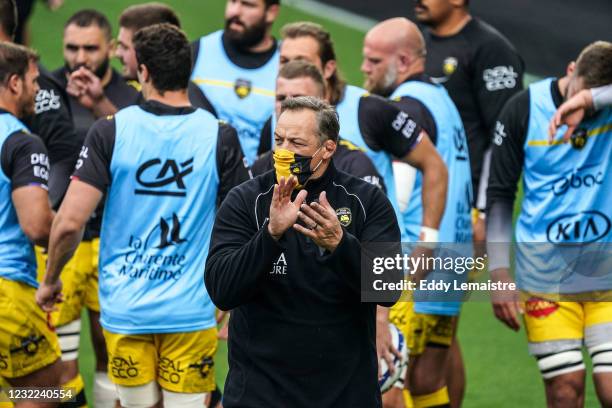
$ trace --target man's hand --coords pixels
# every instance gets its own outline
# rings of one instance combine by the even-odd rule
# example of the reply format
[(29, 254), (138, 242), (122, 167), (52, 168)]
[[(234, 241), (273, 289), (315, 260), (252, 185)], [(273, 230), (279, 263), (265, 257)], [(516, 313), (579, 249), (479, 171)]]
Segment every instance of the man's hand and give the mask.
[(96, 104), (100, 103), (104, 97), (104, 91), (100, 79), (87, 68), (85, 67), (80, 67), (77, 70), (70, 74), (67, 87), (67, 92), (72, 96), (78, 99), (79, 103), (88, 109), (93, 110)]
[(310, 205), (302, 204), (298, 213), (300, 219), (307, 227), (295, 223), (293, 227), (299, 232), (312, 239), (316, 245), (329, 251), (333, 252), (341, 241), (343, 234), (342, 226), (338, 220), (335, 210), (331, 206), (326, 198), (326, 192), (322, 191), (319, 197), (319, 202), (312, 202)]
[(388, 320), (384, 320), (377, 317), (376, 326), (376, 344), (378, 360), (378, 375), (379, 381), (382, 376), (380, 361), (382, 358), (386, 363), (391, 375), (395, 374), (395, 367), (393, 363), (394, 358), (397, 357), (401, 359), (401, 354), (393, 345)]
[(565, 124), (568, 128), (563, 136), (563, 141), (567, 142), (570, 138), (578, 125), (580, 124), (584, 117), (587, 110), (593, 108), (593, 103), (592, 94), (590, 89), (583, 89), (565, 102), (559, 107), (549, 124), (549, 143), (552, 143), (559, 127)]
[(274, 187), (269, 217), (268, 230), (270, 234), (275, 240), (279, 240), (286, 230), (290, 228), (297, 220), (299, 210), (307, 195), (307, 190), (300, 191), (294, 201), (291, 201), (291, 195), (293, 190), (297, 185), (297, 179), (291, 175), (287, 181), (283, 176)]
[(55, 304), (63, 302), (62, 288), (62, 284), (61, 280), (57, 280), (54, 284), (49, 284), (45, 282), (42, 282), (36, 292), (35, 298), (37, 303), (42, 310), (49, 313), (56, 310)]
[[(497, 319), (498, 319), (514, 331), (518, 331), (520, 328), (520, 321), (518, 316), (523, 313), (522, 306), (517, 291), (504, 290), (506, 291), (493, 291), (491, 294), (494, 313)], [(513, 281), (507, 268), (500, 268), (491, 272), (491, 277), (493, 282), (499, 282), (512, 283)]]

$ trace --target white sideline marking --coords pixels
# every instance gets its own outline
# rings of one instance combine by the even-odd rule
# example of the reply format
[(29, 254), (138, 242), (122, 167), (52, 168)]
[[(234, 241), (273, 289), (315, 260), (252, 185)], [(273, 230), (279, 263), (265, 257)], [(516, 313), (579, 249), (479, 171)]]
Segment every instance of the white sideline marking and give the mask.
[(317, 17), (327, 19), (339, 24), (364, 32), (368, 31), (371, 28), (378, 23), (378, 21), (337, 7), (328, 5), (320, 1), (312, 0), (284, 0), (282, 4), (299, 10), (313, 15)]

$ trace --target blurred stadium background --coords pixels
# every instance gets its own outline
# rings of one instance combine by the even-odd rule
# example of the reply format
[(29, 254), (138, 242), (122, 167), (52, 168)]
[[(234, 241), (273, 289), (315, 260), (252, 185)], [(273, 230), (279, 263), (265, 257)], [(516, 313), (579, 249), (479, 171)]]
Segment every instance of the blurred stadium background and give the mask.
[[(514, 333), (495, 320), (489, 302), (466, 302), (461, 318), (459, 334), (467, 371), (467, 388), (464, 407), (545, 407), (543, 384), (534, 360), (528, 356), (524, 332)], [(601, 20), (602, 24), (594, 24), (584, 28), (600, 27), (602, 32), (590, 31), (579, 36), (546, 31), (547, 27), (566, 26), (563, 22), (535, 21), (537, 13), (524, 13), (526, 7), (537, 7), (544, 11), (567, 7), (570, 2), (554, 0), (537, 1), (523, 0), (503, 3), (508, 10), (501, 10), (499, 1), (481, 0), (472, 2), (473, 13), (496, 26), (513, 41), (525, 59), (529, 73), (540, 75), (557, 75), (563, 73), (564, 64), (589, 42), (598, 38), (610, 38), (609, 14), (597, 12), (611, 6), (609, 0), (585, 0), (579, 4), (592, 3), (593, 7), (579, 8), (592, 18)], [(305, 20), (315, 21), (325, 26), (332, 33), (341, 70), (349, 82), (356, 85), (362, 85), (363, 79), (359, 69), (361, 62), (361, 47), (365, 29), (372, 19), (401, 15), (410, 16), (412, 6), (410, 0), (338, 0), (326, 2), (369, 16), (369, 18), (356, 18), (352, 15), (318, 8), (316, 4), (307, 0), (285, 0), (280, 16), (275, 25), (275, 34), (287, 22)], [(31, 45), (40, 52), (44, 65), (52, 70), (63, 64), (62, 49), (62, 28), (66, 19), (76, 11), (83, 8), (97, 8), (106, 14), (114, 26), (115, 33), (118, 16), (125, 7), (144, 1), (109, 0), (66, 0), (64, 6), (56, 12), (51, 12), (41, 3), (36, 5), (29, 27)], [(222, 28), (225, 0), (166, 0), (179, 14), (183, 27), (190, 39), (194, 40), (207, 33)], [(81, 371), (85, 379), (88, 399), (93, 400), (91, 383), (94, 366), (94, 357), (89, 337), (85, 335), (81, 343), (80, 357)], [(226, 342), (220, 342), (216, 365), (218, 383), (222, 386), (227, 371)], [(585, 407), (598, 406), (592, 382), (589, 378)], [(533, 81), (538, 76), (528, 74), (527, 81)], [(119, 69), (119, 62), (114, 60), (113, 65)], [(541, 49), (549, 49), (551, 53), (542, 53)], [(567, 8), (563, 15), (572, 15)], [(539, 57), (532, 51), (539, 49)], [(303, 10), (313, 10), (313, 15)], [(578, 18), (573, 21), (589, 21)], [(85, 313), (82, 321), (88, 321)]]

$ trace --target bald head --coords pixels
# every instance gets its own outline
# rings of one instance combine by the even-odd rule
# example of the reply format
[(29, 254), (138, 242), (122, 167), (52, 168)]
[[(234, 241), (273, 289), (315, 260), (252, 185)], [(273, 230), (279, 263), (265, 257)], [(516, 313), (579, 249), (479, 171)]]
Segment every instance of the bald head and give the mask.
[(366, 77), (365, 87), (371, 92), (385, 96), (389, 96), (397, 86), (410, 76), (424, 72), (425, 58), (426, 52), (424, 38), (416, 25), (406, 18), (393, 18), (384, 21), (373, 27), (367, 34), (364, 41), (362, 70)]

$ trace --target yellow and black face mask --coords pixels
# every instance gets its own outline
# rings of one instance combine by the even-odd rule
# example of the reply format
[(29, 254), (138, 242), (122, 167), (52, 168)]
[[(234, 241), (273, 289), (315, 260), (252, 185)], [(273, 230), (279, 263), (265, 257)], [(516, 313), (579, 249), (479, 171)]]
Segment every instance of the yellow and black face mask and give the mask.
[(277, 180), (284, 176), (286, 180), (292, 175), (296, 177), (298, 182), (297, 188), (302, 188), (308, 180), (321, 164), (322, 160), (315, 168), (311, 170), (311, 163), (314, 156), (318, 153), (320, 148), (312, 157), (300, 155), (285, 149), (276, 149), (273, 154), (274, 164)]

